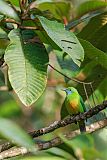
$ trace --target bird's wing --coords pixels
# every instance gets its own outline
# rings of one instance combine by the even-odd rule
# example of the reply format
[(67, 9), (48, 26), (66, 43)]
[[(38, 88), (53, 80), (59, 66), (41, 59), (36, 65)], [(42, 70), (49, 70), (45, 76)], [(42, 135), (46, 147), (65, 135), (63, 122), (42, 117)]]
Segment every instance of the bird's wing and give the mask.
[(61, 119), (63, 119), (67, 116), (69, 115), (69, 114), (66, 107), (65, 102), (65, 100), (62, 105), (60, 115), (61, 113)]
[(81, 96), (80, 97), (80, 102), (83, 107), (84, 112), (86, 112), (86, 108), (83, 100)]

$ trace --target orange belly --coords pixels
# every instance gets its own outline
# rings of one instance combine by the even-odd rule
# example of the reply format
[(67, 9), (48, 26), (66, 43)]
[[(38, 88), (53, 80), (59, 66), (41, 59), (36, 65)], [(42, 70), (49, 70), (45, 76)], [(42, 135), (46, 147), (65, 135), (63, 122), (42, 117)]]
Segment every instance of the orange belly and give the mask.
[(73, 114), (77, 114), (79, 112), (78, 109), (78, 101), (76, 100), (74, 100), (70, 102), (67, 108), (69, 109), (67, 110)]

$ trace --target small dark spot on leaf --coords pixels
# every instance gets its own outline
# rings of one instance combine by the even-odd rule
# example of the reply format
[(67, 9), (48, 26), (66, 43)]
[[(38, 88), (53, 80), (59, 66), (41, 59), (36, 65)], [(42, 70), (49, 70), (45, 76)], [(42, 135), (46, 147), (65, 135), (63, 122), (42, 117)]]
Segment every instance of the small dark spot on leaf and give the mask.
[(72, 47), (68, 47), (68, 49), (72, 49)]
[(75, 44), (76, 44), (78, 43), (66, 40), (61, 40), (61, 41), (70, 43)]

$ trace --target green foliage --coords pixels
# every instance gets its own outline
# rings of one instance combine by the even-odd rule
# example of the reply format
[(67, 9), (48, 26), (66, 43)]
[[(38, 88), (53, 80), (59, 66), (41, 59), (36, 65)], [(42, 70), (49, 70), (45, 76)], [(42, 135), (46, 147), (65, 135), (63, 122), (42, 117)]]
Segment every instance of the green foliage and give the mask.
[(86, 56), (87, 57), (92, 60), (94, 59), (95, 66), (96, 65), (97, 65), (99, 64), (103, 67), (107, 69), (107, 57), (106, 53), (105, 53), (102, 51), (94, 47), (91, 43), (86, 41), (87, 40), (83, 40), (81, 39), (80, 41), (84, 49)]
[(95, 138), (94, 138), (92, 134), (92, 136), (87, 134), (88, 135), (80, 135), (75, 138), (72, 138), (74, 139), (67, 141), (69, 140), (67, 140), (61, 135), (60, 137), (64, 142), (66, 145), (72, 149), (73, 149), (74, 153), (74, 154), (77, 158), (77, 160), (80, 156), (85, 159), (89, 160), (90, 159), (94, 159), (92, 160), (99, 158), (104, 159), (104, 157), (103, 153), (101, 154), (100, 154), (98, 149), (96, 148), (95, 147)]
[(9, 117), (7, 118), (11, 117), (15, 117), (15, 118), (20, 116), (21, 114), (21, 110), (18, 105), (14, 100), (8, 100), (8, 101), (3, 103), (0, 108), (0, 117)]
[[(1, 118), (0, 119), (0, 135), (4, 137), (9, 139), (9, 140), (13, 141), (13, 143), (23, 146), (32, 151), (34, 150), (35, 146), (31, 138), (29, 138), (31, 137), (27, 135), (26, 132), (21, 129), (21, 128), (11, 121), (7, 119)], [(11, 131), (10, 129), (11, 127)]]
[(106, 22), (107, 16), (107, 12), (105, 12), (91, 19), (89, 22), (78, 35), (78, 37), (82, 38), (89, 41), (90, 42), (96, 47), (105, 52), (107, 51), (106, 41), (107, 39), (107, 20)]

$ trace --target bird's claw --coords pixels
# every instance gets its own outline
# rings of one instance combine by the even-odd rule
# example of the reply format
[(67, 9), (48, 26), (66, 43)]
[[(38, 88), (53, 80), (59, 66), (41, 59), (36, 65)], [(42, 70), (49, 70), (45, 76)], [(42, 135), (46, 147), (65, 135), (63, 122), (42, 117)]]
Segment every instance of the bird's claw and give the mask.
[[(76, 116), (77, 115), (79, 114), (73, 114), (69, 116), (71, 117), (69, 118), (72, 118)], [(74, 123), (77, 124), (77, 123), (76, 119)]]

